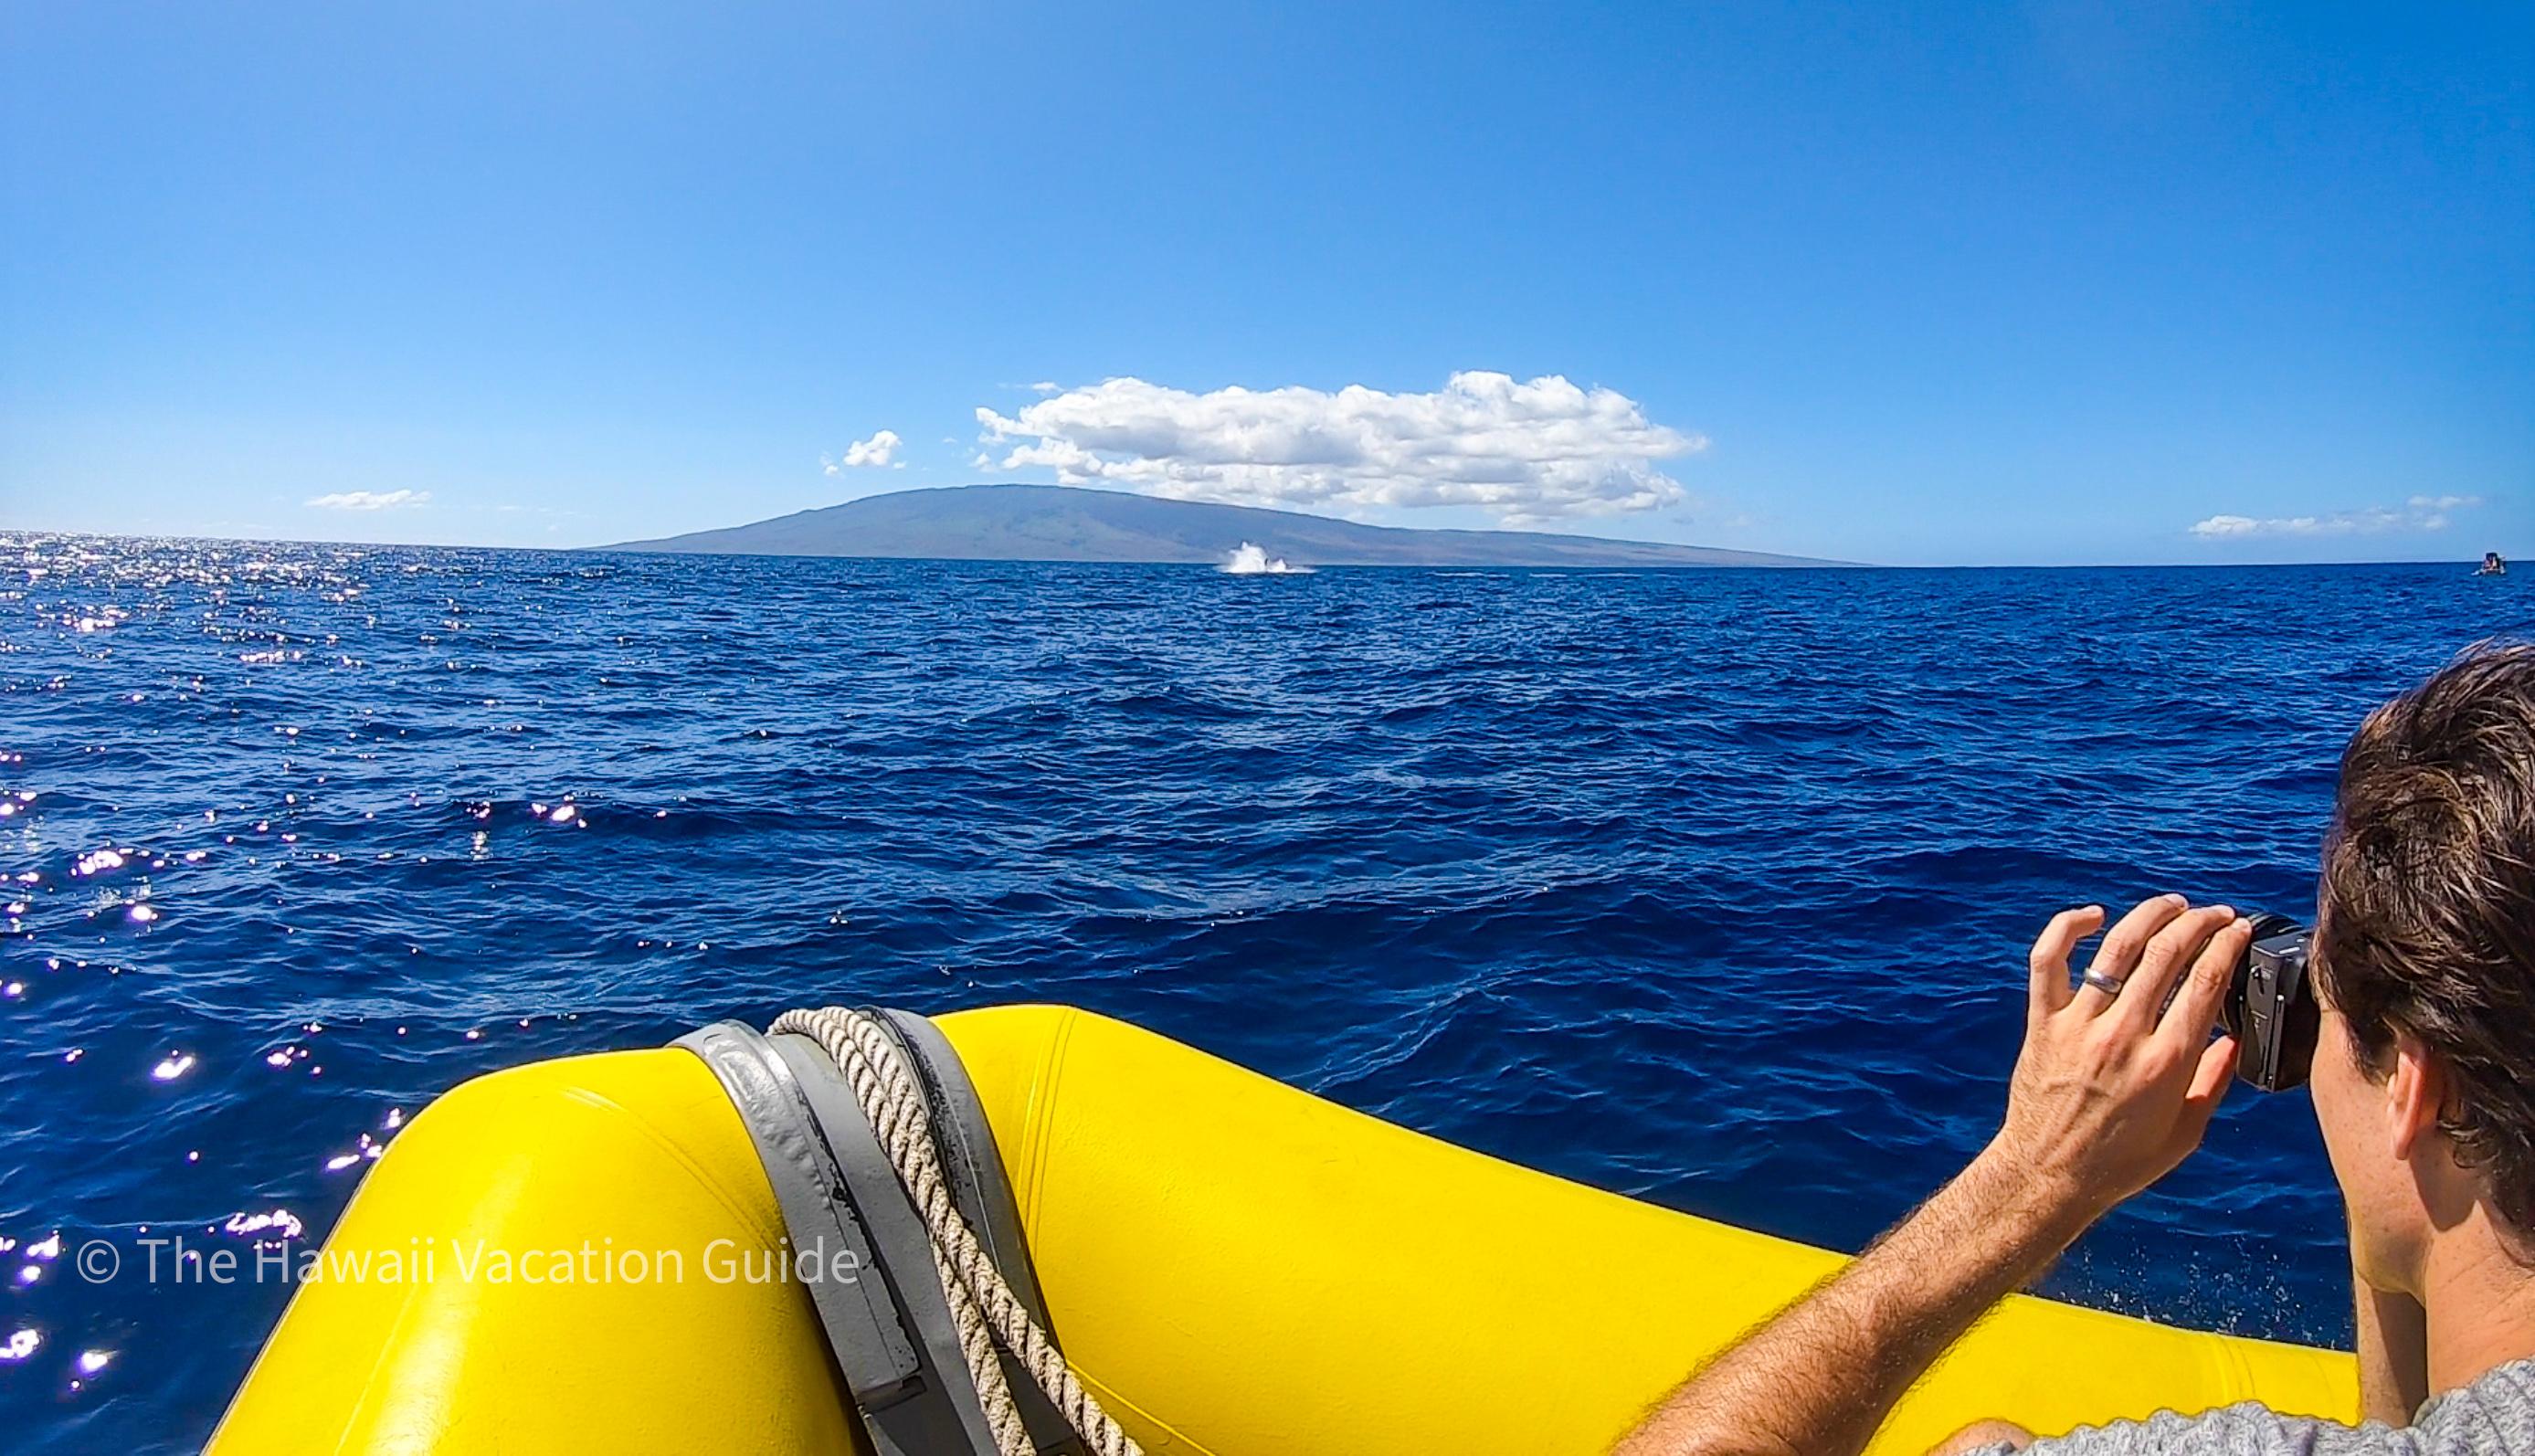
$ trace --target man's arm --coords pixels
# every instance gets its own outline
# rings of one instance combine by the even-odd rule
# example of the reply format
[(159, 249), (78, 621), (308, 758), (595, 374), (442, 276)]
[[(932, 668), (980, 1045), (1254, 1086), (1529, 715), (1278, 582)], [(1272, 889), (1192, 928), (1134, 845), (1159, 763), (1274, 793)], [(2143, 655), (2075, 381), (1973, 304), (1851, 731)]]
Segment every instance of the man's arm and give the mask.
[(2233, 1073), (2235, 1043), (2209, 1035), (2250, 927), (2225, 907), (2188, 913), (2180, 895), (2142, 903), (2107, 936), (2089, 972), (2120, 987), (2071, 990), (2068, 955), (2105, 921), (2095, 906), (2055, 917), (2030, 955), (2026, 1040), (2010, 1084), (2008, 1115), (1997, 1138), (1952, 1182), (1849, 1267), (1720, 1354), (1666, 1399), (1619, 1445), (1614, 1456), (1855, 1456), (1905, 1391), (1997, 1300), (2037, 1274), (2104, 1211), (2158, 1179), (2196, 1146)]
[(2029, 1183), (1986, 1153), (1859, 1259), (1713, 1361), (1618, 1448), (1619, 1456), (1854, 1452), (1860, 1450), (1906, 1388), (1992, 1304), (2041, 1271), (2078, 1232), (2065, 1212), (2037, 1202)]
[(2359, 1361), (2362, 1418), (2397, 1427), (2409, 1426), (2415, 1413), (2429, 1396), (2425, 1308), (2408, 1294), (2376, 1290), (2354, 1272), (2356, 1343)]

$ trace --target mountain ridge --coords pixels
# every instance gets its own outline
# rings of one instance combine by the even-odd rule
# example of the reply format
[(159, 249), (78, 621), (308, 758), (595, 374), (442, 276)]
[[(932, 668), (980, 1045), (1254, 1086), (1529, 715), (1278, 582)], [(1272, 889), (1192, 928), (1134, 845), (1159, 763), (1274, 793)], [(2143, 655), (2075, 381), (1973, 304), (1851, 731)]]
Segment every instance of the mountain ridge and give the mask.
[(1179, 501), (1082, 487), (983, 482), (891, 492), (733, 526), (620, 543), (596, 549), (683, 554), (782, 555), (916, 559), (1179, 564), (1220, 564), (1246, 543), (1296, 566), (1759, 567), (1821, 568), (1854, 564), (1813, 558), (1707, 547), (1521, 531), (1375, 526), (1277, 510)]

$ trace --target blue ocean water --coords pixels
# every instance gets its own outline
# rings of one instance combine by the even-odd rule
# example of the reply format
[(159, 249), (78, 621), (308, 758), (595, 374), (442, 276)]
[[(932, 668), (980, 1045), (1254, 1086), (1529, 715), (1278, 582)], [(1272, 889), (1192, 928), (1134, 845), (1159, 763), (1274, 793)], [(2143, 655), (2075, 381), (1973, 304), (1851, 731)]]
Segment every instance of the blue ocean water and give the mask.
[[(841, 1000), (939, 1009), (1026, 999), (1068, 1001), (1144, 1024), (1375, 1114), (1565, 1176), (1781, 1234), (1853, 1249), (1932, 1190), (1993, 1130), (2018, 1033), (2022, 948), (2052, 910), (2172, 888), (2248, 907), (2306, 908), (2339, 743), (2366, 709), (2478, 637), (2529, 630), (2528, 592), (2452, 567), (1806, 573), (1343, 571), (1243, 577), (1195, 569), (690, 558), (0, 537), (0, 1426), (16, 1450), (188, 1449), (208, 1433), (287, 1290), (82, 1279), (76, 1249), (171, 1230), (240, 1245), (278, 1226), (321, 1236), (402, 1119), (464, 1077), (527, 1059), (660, 1042), (704, 1020)], [(2045, 1286), (2063, 1298), (2182, 1322), (2325, 1342), (2348, 1334), (2338, 1209), (2304, 1097), (2238, 1090), (2198, 1158), (2089, 1236)]]

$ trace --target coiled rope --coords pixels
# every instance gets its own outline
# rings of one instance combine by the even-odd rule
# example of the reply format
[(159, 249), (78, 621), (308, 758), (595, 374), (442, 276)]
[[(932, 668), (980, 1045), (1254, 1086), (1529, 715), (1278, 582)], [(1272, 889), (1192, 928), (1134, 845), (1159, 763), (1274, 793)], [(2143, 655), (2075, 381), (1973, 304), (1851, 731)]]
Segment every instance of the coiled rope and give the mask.
[(950, 1304), (960, 1348), (1001, 1456), (1034, 1456), (1034, 1448), (1017, 1408), (995, 1348), (998, 1342), (1013, 1355), (1095, 1456), (1143, 1456), (1141, 1449), (1083, 1388), (1054, 1346), (1012, 1291), (955, 1205), (934, 1140), (930, 1109), (918, 1080), (893, 1037), (872, 1017), (847, 1007), (785, 1011), (770, 1028), (770, 1034), (798, 1033), (816, 1042), (843, 1072), (860, 1108), (927, 1227), (936, 1269)]

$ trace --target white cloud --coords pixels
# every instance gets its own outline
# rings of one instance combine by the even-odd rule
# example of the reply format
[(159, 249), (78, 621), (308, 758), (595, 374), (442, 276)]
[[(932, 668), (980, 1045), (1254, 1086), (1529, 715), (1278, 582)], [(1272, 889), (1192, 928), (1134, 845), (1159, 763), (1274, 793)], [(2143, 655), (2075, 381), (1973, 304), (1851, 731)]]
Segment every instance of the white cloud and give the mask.
[(2258, 533), (2263, 528), (2263, 522), (2248, 516), (2230, 515), (2221, 515), (2207, 517), (2190, 527), (2193, 534), (2207, 539), (2247, 536)]
[(429, 491), (400, 489), (387, 492), (355, 491), (325, 494), (308, 500), (304, 504), (308, 508), (353, 511), (375, 511), (423, 506), (432, 498)]
[(982, 441), (1012, 445), (1001, 467), (1051, 467), (1062, 484), (1120, 487), (1170, 498), (1334, 511), (1476, 506), (1511, 525), (1647, 510), (1682, 503), (1687, 493), (1654, 463), (1700, 452), (1707, 440), (1650, 422), (1640, 404), (1607, 388), (1583, 389), (1557, 375), (1521, 382), (1497, 372), (1461, 372), (1434, 394), (1393, 394), (1353, 385), (1332, 393), (1298, 386), (1257, 392), (1237, 387), (1197, 394), (1127, 377), (1049, 394), (1009, 417), (979, 406)]
[(2375, 507), (2318, 515), (2257, 518), (2237, 515), (2216, 515), (2191, 525), (2190, 533), (2204, 540), (2296, 537), (2319, 537), (2439, 531), (2450, 524), (2449, 513), (2481, 505), (2480, 497), (2465, 495), (2415, 495), (2400, 508)]
[(903, 468), (903, 463), (894, 460), (902, 441), (894, 431), (883, 429), (869, 438), (851, 443), (841, 457), (822, 457), (825, 474), (835, 475), (848, 468)]

